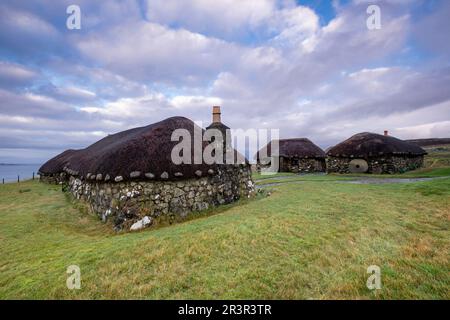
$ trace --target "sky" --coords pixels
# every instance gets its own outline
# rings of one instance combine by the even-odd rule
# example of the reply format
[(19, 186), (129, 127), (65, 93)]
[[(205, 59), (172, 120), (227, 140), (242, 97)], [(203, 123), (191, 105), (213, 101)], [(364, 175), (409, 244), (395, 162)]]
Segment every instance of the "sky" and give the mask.
[[(234, 129), (279, 129), (281, 138), (306, 137), (325, 149), (357, 133), (366, 131), (378, 133), (389, 130), (390, 134), (403, 139), (439, 137), (450, 137), (450, 0), (356, 0), (336, 1), (314, 0), (304, 1), (282, 0), (113, 0), (103, 1), (81, 0), (3, 0), (0, 4), (0, 163), (41, 163), (69, 148), (83, 148), (107, 135), (131, 128), (150, 124), (172, 116), (184, 116), (207, 125), (211, 122), (212, 105), (221, 105), (223, 122)], [(81, 9), (81, 29), (68, 29), (66, 8), (74, 3)], [(367, 7), (373, 3), (381, 9), (381, 29), (367, 29)]]

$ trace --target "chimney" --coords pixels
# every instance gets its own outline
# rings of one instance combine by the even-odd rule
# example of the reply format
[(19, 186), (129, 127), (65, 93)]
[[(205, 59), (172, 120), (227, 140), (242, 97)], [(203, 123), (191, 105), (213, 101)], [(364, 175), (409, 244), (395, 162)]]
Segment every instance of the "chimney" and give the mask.
[(221, 123), (221, 115), (220, 106), (213, 106), (213, 111), (212, 113), (213, 117), (212, 122), (215, 123)]
[(388, 136), (388, 130), (384, 130), (384, 136)]

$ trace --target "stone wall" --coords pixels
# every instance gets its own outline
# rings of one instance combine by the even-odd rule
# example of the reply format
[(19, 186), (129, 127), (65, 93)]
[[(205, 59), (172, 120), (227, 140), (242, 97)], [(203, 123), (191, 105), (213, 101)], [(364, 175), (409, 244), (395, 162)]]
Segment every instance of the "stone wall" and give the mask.
[[(305, 158), (301, 158), (291, 157), (293, 158), (280, 157), (279, 166), (279, 172), (307, 173), (324, 172), (326, 171), (326, 166), (325, 159)], [(271, 165), (262, 165), (261, 163), (257, 163), (257, 169), (259, 173), (263, 167), (267, 168)]]
[(325, 159), (297, 158), (284, 158), (284, 157), (280, 159), (280, 171), (283, 172), (306, 173), (325, 172)]
[[(404, 173), (404, 172), (417, 169), (423, 166), (423, 156), (399, 156), (385, 155), (387, 156), (382, 156), (365, 159), (367, 161), (368, 167), (367, 173), (380, 174), (385, 174)], [(349, 164), (354, 158), (348, 158), (328, 156), (326, 162), (328, 173), (350, 173)]]
[(254, 192), (254, 187), (249, 166), (223, 166), (215, 174), (195, 179), (172, 181), (138, 181), (110, 182), (84, 181), (72, 175), (66, 182), (65, 189), (77, 199), (86, 201), (94, 212), (98, 214), (104, 222), (109, 221), (113, 223), (115, 230), (136, 230), (141, 228), (166, 222), (170, 223), (182, 220), (191, 212), (204, 210), (218, 205), (230, 203), (242, 198), (250, 197)]
[(40, 181), (51, 184), (59, 184), (67, 182), (68, 178), (68, 175), (64, 172), (60, 173), (54, 174), (47, 174), (39, 173), (39, 177)]

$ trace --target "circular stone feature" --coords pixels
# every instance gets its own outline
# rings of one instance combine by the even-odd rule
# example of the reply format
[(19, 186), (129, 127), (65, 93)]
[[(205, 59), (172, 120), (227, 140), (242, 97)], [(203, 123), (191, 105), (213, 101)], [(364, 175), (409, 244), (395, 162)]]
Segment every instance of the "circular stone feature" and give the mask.
[(355, 159), (349, 162), (349, 169), (350, 173), (366, 173), (368, 169), (368, 164), (366, 160), (362, 159)]

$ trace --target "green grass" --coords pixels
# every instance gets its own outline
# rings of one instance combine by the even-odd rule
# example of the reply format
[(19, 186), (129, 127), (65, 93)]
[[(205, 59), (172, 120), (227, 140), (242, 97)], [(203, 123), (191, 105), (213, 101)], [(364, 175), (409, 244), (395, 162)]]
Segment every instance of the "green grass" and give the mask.
[(330, 174), (330, 176), (339, 177), (344, 177), (349, 178), (353, 177), (376, 178), (381, 178), (385, 179), (394, 178), (428, 178), (444, 176), (450, 176), (450, 168), (445, 167), (441, 168), (440, 167), (436, 168), (431, 168), (427, 167), (404, 173), (400, 174)]
[(328, 182), (339, 181), (354, 180), (354, 178), (343, 175), (324, 175), (312, 174), (300, 175), (284, 176), (280, 175), (276, 175), (272, 178), (266, 178), (255, 180), (255, 185), (263, 185), (279, 183), (296, 182)]
[(425, 158), (425, 166), (430, 168), (441, 167), (450, 167), (450, 145), (442, 145), (440, 146), (434, 146), (425, 148), (428, 153), (428, 154)]
[(384, 174), (335, 174), (309, 174), (303, 175), (284, 173), (278, 173), (274, 175), (263, 176), (261, 175), (254, 175), (254, 178), (256, 185), (264, 185), (276, 183), (297, 182), (321, 182), (344, 181), (355, 180), (359, 178), (380, 178), (384, 179), (395, 178), (433, 178), (437, 177), (450, 176), (450, 168), (423, 168), (417, 170), (408, 172), (403, 174), (392, 174), (388, 175)]
[[(408, 184), (362, 185), (310, 181), (300, 184), (288, 184), (272, 187), (271, 197), (242, 202), (214, 211), (213, 215), (162, 228), (135, 233), (115, 234), (80, 205), (71, 204), (58, 187), (30, 181), (18, 184), (0, 185), (0, 298), (65, 299), (114, 299), (123, 298), (156, 299), (204, 298), (295, 299), (449, 299), (450, 275), (450, 178), (432, 181)], [(382, 274), (382, 290), (372, 292), (366, 288), (367, 267), (374, 264), (380, 266)], [(70, 291), (66, 287), (66, 268), (73, 263), (81, 267), (82, 289)]]
[(289, 172), (284, 172), (271, 174), (267, 174), (265, 175), (257, 172), (253, 172), (255, 173), (252, 173), (252, 178), (255, 180), (271, 179), (281, 177), (293, 177), (298, 176), (297, 174)]

